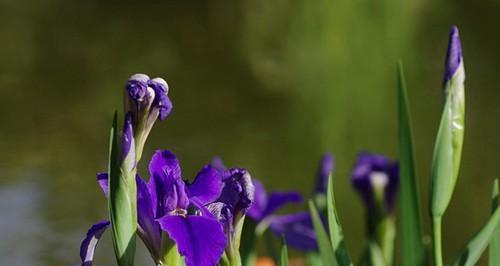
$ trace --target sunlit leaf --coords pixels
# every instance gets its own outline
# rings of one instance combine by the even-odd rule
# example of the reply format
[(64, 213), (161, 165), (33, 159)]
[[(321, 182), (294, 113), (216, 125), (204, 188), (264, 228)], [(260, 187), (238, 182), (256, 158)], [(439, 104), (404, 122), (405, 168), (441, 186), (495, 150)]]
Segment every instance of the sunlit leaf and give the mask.
[(343, 232), (338, 215), (336, 208), (333, 187), (333, 182), (332, 173), (330, 172), (328, 180), (327, 197), (327, 204), (328, 222), (330, 235), (330, 239), (333, 250), (337, 260), (340, 266), (345, 266), (352, 265), (352, 262), (347, 250), (344, 237)]
[(309, 205), (311, 216), (313, 224), (317, 238), (317, 240), (319, 251), (323, 265), (330, 265), (334, 266), (338, 265), (334, 255), (332, 246), (328, 238), (328, 235), (324, 228), (323, 223), (320, 216), (314, 203), (310, 199)]
[(112, 226), (113, 244), (115, 251), (115, 255), (119, 266), (130, 266), (134, 264), (135, 250), (135, 243), (137, 223), (136, 204), (135, 198), (131, 199), (131, 195), (136, 195), (135, 174), (123, 169), (122, 162), (129, 158), (120, 159), (117, 130), (117, 114), (115, 113), (112, 126), (110, 140), (109, 163), (108, 169), (109, 175), (109, 198), (108, 196), (110, 221)]
[(415, 266), (422, 265), (424, 260), (424, 248), (422, 240), (421, 210), (419, 202), (418, 185), (415, 168), (414, 150), (412, 133), (410, 109), (408, 101), (406, 85), (402, 63), (400, 63), (398, 69), (399, 105), (399, 149), (400, 157), (399, 161), (400, 167), (400, 196), (401, 200), (400, 207), (401, 216), (402, 252), (402, 265), (407, 266)]
[(379, 246), (375, 242), (370, 240), (369, 242), (368, 240), (368, 247), (369, 255), (368, 257), (369, 261), (368, 265), (373, 266), (386, 266), (383, 253)]
[[(489, 266), (500, 266), (500, 222), (498, 222), (498, 223), (492, 237), (490, 241), (489, 254)], [(499, 208), (500, 202), (499, 183), (499, 179), (496, 179), (494, 183), (492, 195), (492, 214), (494, 214), (495, 210)]]
[(282, 237), (281, 240), (281, 249), (280, 262), (280, 266), (288, 266), (288, 254), (286, 242), (284, 237)]
[(452, 265), (461, 266), (470, 266), (475, 265), (488, 245), (499, 223), (500, 219), (500, 209), (498, 206), (490, 218), (477, 233), (473, 236), (455, 259)]

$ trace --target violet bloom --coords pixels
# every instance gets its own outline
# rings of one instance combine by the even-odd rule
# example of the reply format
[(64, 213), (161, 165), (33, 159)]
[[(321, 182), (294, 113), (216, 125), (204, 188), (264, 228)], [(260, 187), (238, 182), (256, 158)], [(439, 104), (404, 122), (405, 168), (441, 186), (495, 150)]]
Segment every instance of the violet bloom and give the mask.
[(226, 251), (227, 256), (231, 263), (235, 263), (239, 261), (239, 250), (242, 226), (247, 211), (254, 201), (254, 187), (249, 173), (244, 169), (236, 168), (218, 171), (222, 176), (223, 187), (219, 197), (212, 203), (207, 205), (207, 209), (216, 217), (223, 226), (227, 242)]
[(358, 155), (357, 161), (352, 171), (352, 175), (351, 180), (354, 187), (359, 193), (368, 209), (368, 212), (381, 211), (385, 213), (390, 213), (394, 210), (395, 199), (399, 182), (399, 168), (397, 162), (390, 161), (389, 159), (382, 155), (363, 152)]
[[(456, 26), (452, 26), (449, 36), (449, 43), (445, 63), (445, 72), (443, 84), (445, 84), (453, 78), (460, 70), (460, 68), (463, 68), (463, 62), (462, 51), (458, 28)], [(463, 72), (463, 69), (461, 71)]]
[[(278, 236), (284, 235), (287, 244), (300, 250), (307, 251), (317, 250), (317, 243), (316, 234), (312, 223), (312, 219), (309, 212), (305, 211), (292, 214), (274, 216), (272, 221), (270, 223), (270, 229)], [(322, 157), (318, 166), (316, 177), (316, 182), (312, 197), (320, 210), (326, 206), (326, 194), (329, 174), (334, 170), (334, 157), (329, 153), (325, 153)]]
[[(288, 245), (303, 251), (313, 250), (317, 249), (316, 237), (309, 212), (300, 212), (291, 214), (281, 215), (274, 214), (287, 203), (299, 203), (303, 201), (302, 196), (297, 192), (293, 191), (268, 193), (262, 183), (254, 177), (253, 182), (255, 190), (254, 202), (248, 211), (249, 216), (258, 223), (256, 230), (258, 234), (262, 234), (269, 227), (273, 233), (279, 237), (284, 235)], [(332, 155), (327, 153), (321, 159), (316, 178), (316, 184), (313, 193), (313, 198), (318, 198), (325, 197), (329, 173), (333, 170), (334, 164)], [(219, 158), (215, 158), (211, 164), (220, 171), (226, 169)]]
[(132, 114), (133, 125), (135, 136), (138, 162), (141, 156), (144, 144), (154, 124), (157, 119), (162, 120), (166, 119), (172, 110), (172, 104), (168, 96), (169, 87), (165, 80), (161, 78), (156, 78), (150, 79), (146, 74), (136, 74), (131, 76), (127, 82), (125, 89), (125, 112)]
[[(147, 183), (137, 175), (137, 197), (138, 233), (158, 265), (164, 265), (163, 260), (166, 250), (162, 250), (162, 244), (165, 240), (166, 235), (161, 232), (166, 232), (169, 238), (176, 243), (180, 254), (185, 257), (186, 266), (211, 266), (218, 263), (226, 245), (226, 240), (222, 226), (212, 214), (204, 207), (219, 197), (221, 193), (222, 186), (220, 173), (210, 166), (203, 167), (191, 185), (181, 179), (181, 170), (177, 158), (170, 151), (156, 151), (149, 165), (150, 178)], [(109, 226), (109, 222), (104, 221), (92, 226), (81, 246), (82, 265), (91, 265), (96, 244), (103, 231)], [(98, 181), (106, 195), (108, 190), (107, 174), (98, 174)]]

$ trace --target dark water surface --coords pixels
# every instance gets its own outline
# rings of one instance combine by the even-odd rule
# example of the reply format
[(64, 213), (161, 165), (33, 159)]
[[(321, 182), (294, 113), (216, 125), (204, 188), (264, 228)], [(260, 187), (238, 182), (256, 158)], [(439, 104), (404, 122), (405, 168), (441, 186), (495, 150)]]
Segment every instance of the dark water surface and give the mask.
[[(147, 177), (147, 160), (156, 149), (170, 149), (180, 157), (184, 178), (190, 178), (215, 155), (221, 156), (228, 166), (246, 167), (271, 189), (297, 189), (307, 195), (312, 189), (316, 165), (323, 151), (332, 151), (336, 156), (335, 181), (338, 207), (352, 254), (359, 254), (363, 237), (363, 210), (359, 200), (350, 188), (349, 173), (357, 153), (362, 150), (376, 151), (397, 158), (395, 65), (399, 57), (404, 60), (414, 121), (419, 175), (425, 211), (432, 149), (440, 113), (443, 64), (449, 27), (454, 22), (461, 28), (467, 78), (467, 114), (463, 166), (455, 195), (444, 221), (445, 257), (450, 259), (462, 244), (488, 218), (490, 188), (494, 177), (500, 176), (500, 91), (497, 74), (500, 68), (499, 1), (395, 1), (341, 0), (292, 3), (283, 0), (158, 2), (132, 4), (128, 1), (34, 1), (0, 0), (0, 96), (0, 265), (77, 265), (80, 242), (90, 224), (106, 217), (106, 203), (95, 181), (95, 173), (106, 169), (108, 131), (113, 111), (121, 108), (121, 95), (126, 78), (137, 71), (163, 77), (169, 82), (174, 109), (170, 118), (154, 127), (145, 151), (140, 173)], [(114, 265), (110, 235), (106, 234), (97, 252), (98, 264)], [(147, 265), (151, 262), (140, 244), (137, 265)]]

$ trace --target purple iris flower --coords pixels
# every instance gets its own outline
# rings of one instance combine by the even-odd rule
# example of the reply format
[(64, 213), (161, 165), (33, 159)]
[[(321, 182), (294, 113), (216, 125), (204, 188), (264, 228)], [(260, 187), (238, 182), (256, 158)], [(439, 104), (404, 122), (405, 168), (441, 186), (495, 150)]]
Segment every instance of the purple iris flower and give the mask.
[(359, 193), (367, 207), (369, 212), (378, 211), (378, 210), (382, 204), (382, 211), (389, 213), (393, 212), (397, 190), (399, 182), (399, 167), (397, 162), (394, 162), (382, 155), (363, 152), (358, 155), (357, 161), (352, 171), (352, 175), (351, 180), (354, 187)]
[(254, 200), (254, 186), (251, 177), (247, 170), (239, 168), (235, 168), (224, 170), (219, 169), (218, 170), (222, 177), (222, 190), (219, 197), (212, 203), (207, 205), (207, 209), (217, 218), (224, 228), (227, 244), (225, 250), (230, 263), (237, 263), (240, 259), (238, 255), (242, 228), (244, 219), (247, 212)]
[[(130, 77), (126, 85), (126, 96), (127, 94), (126, 105), (128, 110), (133, 112), (136, 116), (145, 115), (153, 117), (148, 118), (154, 120), (158, 118), (163, 121), (170, 113), (172, 109), (172, 104), (168, 96), (167, 96), (169, 88), (165, 80), (161, 78), (156, 78), (150, 79), (146, 74), (135, 74)], [(135, 121), (139, 121), (141, 117), (136, 117)], [(145, 111), (149, 112), (146, 114), (142, 113)]]
[[(138, 176), (136, 177), (137, 193), (138, 234), (150, 252), (156, 263), (161, 264), (166, 251), (162, 249), (162, 243), (166, 235), (161, 232), (166, 232), (169, 238), (176, 242), (180, 254), (185, 257), (186, 266), (211, 266), (218, 263), (226, 246), (226, 240), (222, 225), (205, 207), (220, 197), (223, 188), (222, 179), (219, 172), (209, 165), (205, 166), (197, 175), (193, 183), (189, 184), (181, 179), (181, 171), (178, 160), (174, 154), (168, 151), (156, 151), (149, 165), (150, 179), (146, 182)], [(103, 221), (93, 226), (89, 231), (81, 246), (82, 265), (88, 266), (92, 264), (93, 255), (98, 239), (109, 225), (109, 221)], [(106, 195), (108, 190), (107, 174), (98, 174), (98, 182)]]
[(452, 78), (458, 70), (463, 61), (461, 45), (458, 28), (456, 26), (452, 26), (449, 37), (449, 44), (445, 64), (445, 73), (443, 85), (447, 82), (452, 79)]
[(135, 74), (129, 78), (125, 87), (125, 112), (131, 114), (134, 131), (134, 135), (136, 143), (136, 153), (137, 161), (139, 161), (142, 155), (142, 150), (146, 140), (154, 124), (157, 119), (162, 120), (166, 119), (172, 109), (172, 103), (167, 95), (169, 90), (168, 85), (164, 79), (160, 78), (156, 78), (150, 79), (146, 74)]
[[(274, 216), (269, 226), (272, 231), (278, 236), (284, 235), (287, 244), (299, 250), (308, 251), (317, 250), (317, 240), (309, 211), (290, 214)], [(322, 209), (321, 205), (326, 206), (326, 194), (329, 174), (334, 170), (334, 159), (333, 155), (329, 153), (325, 153), (322, 157), (318, 166), (316, 177), (316, 182), (312, 197), (316, 201), (316, 205)]]
[[(262, 183), (254, 177), (252, 181), (255, 188), (254, 202), (248, 211), (248, 216), (258, 223), (257, 230), (262, 232), (269, 227), (273, 233), (280, 237), (284, 235), (288, 245), (303, 251), (313, 250), (317, 249), (316, 237), (309, 212), (300, 212), (292, 214), (282, 215), (277, 215), (274, 213), (288, 203), (299, 203), (303, 201), (303, 197), (296, 191), (278, 192), (275, 191), (268, 193)], [(316, 184), (313, 193), (313, 197), (324, 196), (326, 191), (329, 173), (333, 170), (334, 165), (333, 156), (327, 153), (321, 159), (316, 178)], [(212, 161), (212, 165), (220, 171), (224, 171), (226, 169), (221, 160), (217, 157)]]

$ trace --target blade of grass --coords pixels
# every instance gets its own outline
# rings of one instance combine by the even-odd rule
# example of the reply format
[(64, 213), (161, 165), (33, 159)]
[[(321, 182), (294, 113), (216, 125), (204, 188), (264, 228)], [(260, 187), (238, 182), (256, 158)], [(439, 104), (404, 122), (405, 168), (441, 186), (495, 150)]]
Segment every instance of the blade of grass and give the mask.
[(328, 180), (327, 197), (327, 206), (328, 222), (330, 235), (330, 239), (333, 249), (335, 255), (338, 262), (340, 266), (346, 266), (353, 265), (346, 246), (342, 228), (340, 222), (336, 208), (333, 187), (333, 182), (332, 173), (330, 172)]
[[(494, 233), (490, 241), (489, 254), (489, 266), (500, 266), (500, 222), (498, 222)], [(497, 208), (498, 210), (499, 204), (500, 206), (499, 189), (500, 191), (499, 179), (497, 178), (494, 183), (492, 195), (492, 215)]]
[(282, 236), (281, 241), (281, 253), (280, 262), (280, 266), (288, 266), (288, 254), (286, 242), (284, 236)]
[(424, 256), (424, 248), (422, 240), (421, 208), (419, 202), (418, 184), (416, 178), (414, 152), (410, 110), (408, 101), (406, 84), (404, 74), (403, 66), (401, 61), (398, 66), (399, 109), (399, 125), (400, 181), (401, 201), (400, 205), (401, 217), (402, 251), (402, 265), (407, 266), (418, 266), (423, 264)]
[(475, 265), (488, 245), (500, 221), (500, 209), (498, 206), (487, 222), (469, 241), (455, 259), (452, 265), (459, 266), (471, 266)]
[(319, 214), (316, 207), (313, 202), (309, 199), (309, 206), (312, 220), (314, 228), (316, 234), (319, 251), (323, 265), (328, 265), (337, 266), (338, 264), (333, 253), (332, 246), (328, 238), (327, 232), (326, 232)]

